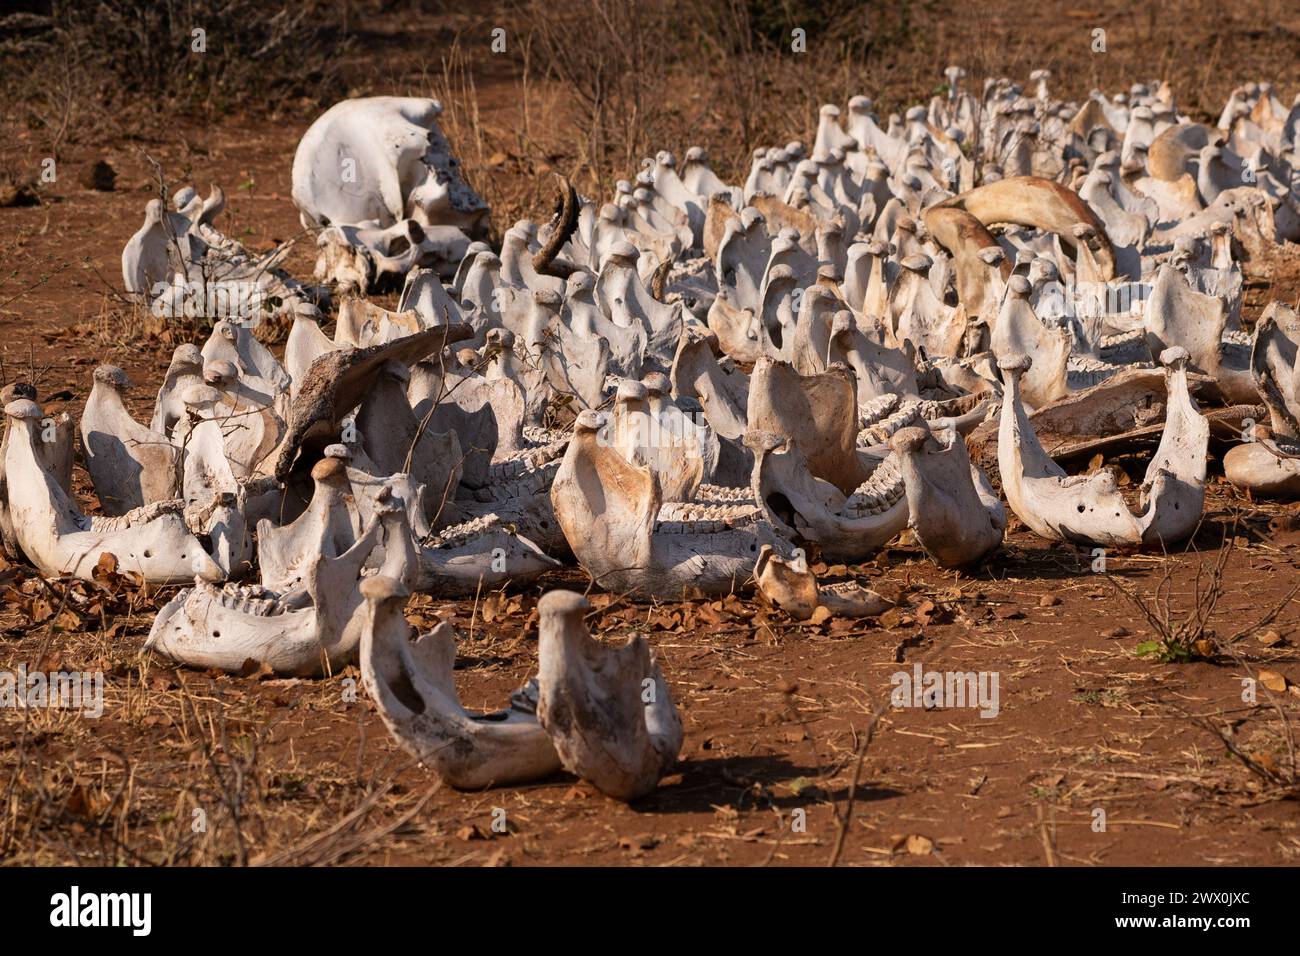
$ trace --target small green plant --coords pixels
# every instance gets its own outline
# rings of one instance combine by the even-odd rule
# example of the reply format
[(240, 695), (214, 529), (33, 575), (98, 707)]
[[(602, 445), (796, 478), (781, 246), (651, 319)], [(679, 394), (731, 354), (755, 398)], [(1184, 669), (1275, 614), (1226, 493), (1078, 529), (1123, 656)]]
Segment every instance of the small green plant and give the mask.
[(1186, 663), (1198, 660), (1214, 660), (1220, 656), (1220, 647), (1233, 644), (1242, 637), (1271, 623), (1300, 589), (1294, 589), (1278, 604), (1257, 620), (1239, 630), (1222, 642), (1209, 625), (1224, 588), (1224, 572), (1236, 547), (1236, 520), (1224, 530), (1224, 543), (1209, 566), (1204, 562), (1198, 563), (1192, 584), (1191, 607), (1181, 614), (1174, 609), (1172, 598), (1174, 565), (1166, 557), (1164, 573), (1150, 601), (1107, 572), (1105, 580), (1128, 599), (1147, 621), (1156, 637), (1138, 644), (1135, 650), (1136, 656), (1164, 663)]
[(1136, 645), (1135, 652), (1138, 657), (1149, 657), (1161, 663), (1188, 663), (1198, 656), (1195, 651), (1184, 644), (1176, 641), (1172, 642), (1165, 640), (1149, 640)]

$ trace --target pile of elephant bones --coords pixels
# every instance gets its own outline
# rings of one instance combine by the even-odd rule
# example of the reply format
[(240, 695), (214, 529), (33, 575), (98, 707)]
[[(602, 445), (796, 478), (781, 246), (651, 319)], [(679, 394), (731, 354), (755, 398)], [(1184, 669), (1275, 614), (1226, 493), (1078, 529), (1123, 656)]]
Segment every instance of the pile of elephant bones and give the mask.
[[(1283, 106), (1266, 83), (1238, 89), (1215, 127), (1190, 121), (1159, 83), (1077, 103), (1053, 99), (1043, 70), (1028, 93), (1010, 80), (989, 80), (977, 97), (951, 67), (945, 94), (881, 123), (865, 97), (822, 108), (815, 142), (757, 151), (744, 185), (722, 183), (701, 149), (659, 154), (603, 205), (567, 185), (549, 223), (517, 222), (495, 251), (483, 241), (488, 209), (462, 178), (429, 99), (381, 98), (346, 100), (321, 116), (302, 139), (293, 167), (294, 199), (320, 250), (311, 284), (287, 276), (277, 254), (256, 257), (212, 225), (224, 203), (219, 189), (155, 200), (122, 255), (126, 289), (160, 315), (218, 291), (255, 309), (216, 322), (205, 343), (176, 348), (148, 425), (132, 420), (121, 369), (99, 366), (79, 427), (80, 453), (103, 514), (87, 515), (70, 494), (74, 423), (43, 414), (29, 385), (7, 386), (0, 525), (5, 548), (47, 574), (92, 578), (106, 557), (153, 585), (187, 583), (157, 614), (146, 648), (181, 664), (239, 672), (251, 661), (284, 675), (319, 676), (358, 659), (365, 686), (396, 739), (453, 786), (471, 788), (536, 779), (564, 767), (621, 800), (649, 793), (679, 753), (683, 728), (654, 654), (642, 636), (614, 648), (591, 638), (581, 595), (552, 590), (539, 603), (539, 673), (496, 714), (466, 712), (454, 688), (455, 634), (447, 622), (414, 641), (402, 612), (411, 591), (462, 597), (525, 584), (574, 561), (602, 588), (635, 598), (673, 600), (750, 588), (795, 617), (878, 614), (887, 602), (858, 584), (818, 585), (806, 556), (860, 563), (904, 531), (942, 568), (975, 567), (1001, 546), (1008, 514), (979, 462), (996, 465), (1006, 504), (1035, 535), (1087, 547), (1168, 549), (1191, 536), (1202, 518), (1210, 437), (1233, 444), (1222, 460), (1228, 481), (1261, 497), (1300, 493), (1300, 319), (1274, 302), (1247, 331), (1240, 322), (1243, 282), (1282, 263), (1300, 232), (1300, 105)], [(1153, 448), (1143, 483), (1126, 489), (1112, 468), (1069, 474), (1072, 462)], [(267, 312), (292, 323), (281, 362), (254, 335)], [(395, 311), (365, 298), (385, 286), (402, 291)]]

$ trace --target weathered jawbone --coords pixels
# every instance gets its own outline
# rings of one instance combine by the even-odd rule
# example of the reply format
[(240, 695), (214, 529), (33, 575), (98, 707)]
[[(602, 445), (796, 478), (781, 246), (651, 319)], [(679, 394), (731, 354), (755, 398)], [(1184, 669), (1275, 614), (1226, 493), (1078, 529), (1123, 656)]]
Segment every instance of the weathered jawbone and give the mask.
[(462, 707), (454, 683), (455, 631), (446, 621), (412, 643), (403, 612), (408, 592), (397, 580), (374, 576), (361, 584), (366, 603), (362, 613), (360, 663), (363, 682), (387, 728), (405, 750), (427, 765), (449, 786), (466, 790), (533, 781), (557, 772), (562, 765), (558, 753), (522, 691), (513, 695), (509, 709), (487, 714), (471, 714)]
[(80, 422), (83, 458), (104, 512), (111, 515), (120, 515), (144, 505), (177, 497), (177, 451), (166, 436), (139, 424), (133, 419), (124, 405), (122, 393), (129, 384), (124, 371), (112, 366), (101, 366), (94, 372), (94, 383)]
[(670, 374), (672, 396), (676, 399), (695, 398), (700, 402), (709, 425), (720, 438), (734, 441), (742, 436), (745, 429), (748, 382), (744, 374), (734, 370), (727, 372), (715, 360), (710, 342), (716, 341), (716, 336), (689, 325), (684, 331), (676, 351)]
[(812, 475), (830, 482), (845, 494), (850, 494), (869, 477), (870, 469), (857, 453), (856, 389), (854, 376), (847, 366), (834, 364), (825, 372), (814, 375), (799, 375), (791, 366), (762, 359), (757, 363), (751, 376), (748, 409), (748, 428), (795, 440)]
[(951, 430), (935, 435), (925, 428), (907, 428), (896, 433), (889, 444), (897, 454), (905, 487), (909, 513), (908, 524), (927, 555), (944, 568), (958, 568), (978, 563), (997, 549), (1002, 540), (1006, 524), (1006, 513), (982, 471), (971, 463), (963, 439)]
[(242, 672), (250, 663), (268, 666), (279, 675), (306, 677), (330, 673), (354, 660), (361, 637), (362, 574), (365, 564), (382, 540), (386, 547), (379, 573), (403, 582), (413, 578), (414, 548), (405, 545), (411, 538), (404, 509), (387, 499), (381, 512), (362, 535), (345, 550), (337, 551), (338, 540), (324, 527), (312, 559), (293, 565), (302, 579), (283, 590), (228, 585), (222, 589), (196, 579), (194, 587), (183, 590), (158, 613), (144, 647), (172, 660), (197, 667)]
[(5, 451), (5, 475), (10, 517), (15, 539), (24, 554), (42, 573), (52, 576), (70, 575), (91, 581), (101, 555), (109, 552), (117, 559), (118, 571), (136, 573), (148, 584), (168, 584), (188, 581), (197, 573), (210, 580), (220, 580), (225, 573), (187, 527), (179, 501), (153, 504), (114, 518), (95, 518), (83, 515), (37, 454), (34, 439), (43, 412), (35, 403), (25, 399), (9, 403), (4, 412), (12, 419)]
[(1210, 425), (1200, 413), (1188, 387), (1187, 374), (1188, 357), (1185, 350), (1175, 347), (1163, 351), (1160, 356), (1161, 363), (1166, 366), (1168, 390), (1166, 421), (1160, 443), (1146, 472), (1142, 488), (1144, 512), (1141, 516), (1142, 544), (1148, 547), (1165, 547), (1190, 537), (1200, 523), (1204, 505), (1206, 466)]
[(787, 553), (790, 549), (752, 505), (697, 503), (662, 504), (657, 482), (651, 469), (631, 463), (597, 435), (605, 421), (594, 412), (582, 412), (575, 426), (575, 433), (552, 487), (552, 500), (557, 518), (578, 562), (603, 588), (663, 599), (677, 599), (687, 594), (720, 594), (740, 589), (746, 582), (761, 544), (768, 543)]
[(778, 555), (770, 546), (763, 545), (753, 573), (758, 591), (768, 601), (798, 620), (807, 620), (820, 605), (838, 617), (858, 617), (879, 615), (892, 604), (880, 595), (853, 582), (848, 582), (826, 586), (819, 586), (803, 555), (787, 560)]
[(1274, 302), (1266, 309), (1256, 324), (1250, 366), (1256, 389), (1269, 411), (1272, 431), (1276, 434), (1294, 440), (1300, 438), (1300, 375), (1297, 357), (1300, 352), (1300, 322), (1295, 311), (1282, 303)]
[(1167, 349), (1160, 358), (1169, 366), (1167, 422), (1160, 445), (1146, 472), (1142, 510), (1136, 516), (1130, 511), (1110, 471), (1070, 477), (1044, 453), (1020, 401), (1020, 377), (1029, 363), (1028, 358), (1002, 365), (1008, 377), (1008, 394), (1003, 406), (999, 435), (998, 458), (1004, 493), (1013, 511), (1031, 530), (1043, 537), (1077, 544), (1110, 547), (1167, 546), (1188, 537), (1196, 528), (1202, 512), (1209, 426), (1197, 410), (1187, 388), (1185, 349)]
[[(352, 547), (361, 536), (361, 518), (355, 501), (362, 496), (351, 487), (345, 457), (328, 454), (311, 469), (315, 485), (313, 495), (305, 511), (291, 522), (278, 527), (266, 517), (258, 523), (258, 554), (262, 586), (274, 593), (284, 593), (301, 586), (308, 569), (321, 553), (340, 554)], [(331, 446), (330, 451), (342, 451), (341, 446)]]
[(919, 423), (922, 419), (922, 409), (920, 401), (910, 400), (900, 403), (898, 395), (883, 395), (858, 408), (861, 427), (856, 440), (859, 448), (870, 448), (885, 443), (897, 431)]
[(169, 659), (198, 668), (214, 668), (238, 674), (249, 660), (270, 666), (277, 674), (292, 676), (317, 676), (325, 671), (327, 657), (331, 668), (344, 666), (347, 654), (326, 654), (322, 639), (322, 620), (313, 606), (294, 607), (291, 598), (259, 587), (215, 586), (197, 580), (194, 587), (183, 590), (158, 612), (144, 647)]
[(611, 442), (628, 461), (648, 467), (653, 470), (663, 502), (680, 502), (693, 500), (707, 472), (714, 472), (719, 450), (716, 438), (705, 428), (700, 428), (660, 393), (651, 399), (646, 385), (640, 382), (624, 380), (618, 384), (612, 418), (604, 434), (604, 440)]
[(1033, 370), (1025, 375), (1022, 390), (1026, 400), (1037, 409), (1066, 395), (1069, 387), (1067, 373), (1071, 341), (1064, 329), (1047, 327), (1038, 319), (1029, 303), (1030, 284), (1023, 276), (1015, 275), (1008, 281), (1005, 296), (991, 340), (992, 349), (1000, 361), (1010, 361), (1025, 355), (1033, 357)]
[(559, 562), (549, 557), (533, 542), (512, 530), (494, 513), (444, 529), (420, 547), (418, 589), (440, 596), (469, 596), (508, 585), (528, 584), (542, 574), (561, 566)]
[(746, 435), (746, 444), (755, 453), (756, 463), (751, 482), (755, 501), (777, 533), (817, 543), (823, 556), (829, 560), (857, 562), (874, 553), (908, 525), (908, 508), (903, 481), (894, 457), (887, 458), (846, 498), (831, 483), (816, 480), (809, 471), (805, 457), (797, 444), (772, 433), (753, 431)]
[(659, 665), (644, 636), (635, 634), (621, 647), (608, 646), (592, 638), (582, 617), (591, 604), (577, 593), (552, 590), (539, 601), (538, 720), (549, 736), (564, 767), (611, 797), (629, 802), (650, 793), (677, 759), (685, 732)]
[(644, 571), (609, 575), (601, 584), (615, 590), (626, 589), (665, 600), (675, 600), (696, 595), (718, 595), (741, 591), (750, 577), (753, 563), (761, 546), (767, 544), (789, 554), (791, 548), (754, 509), (748, 506), (696, 506), (697, 517), (687, 521), (667, 520), (656, 522), (652, 541), (653, 551), (650, 564)]
[(413, 364), (428, 355), (439, 352), (449, 344), (473, 336), (473, 330), (465, 323), (428, 329), (385, 344), (364, 348), (346, 348), (324, 353), (316, 358), (309, 367), (307, 378), (293, 399), (288, 415), (288, 430), (277, 454), (274, 473), (281, 480), (287, 477), (305, 443), (316, 442), (322, 447), (337, 440), (340, 423), (349, 411), (358, 405), (371, 387), (384, 364), (390, 360)]
[(1191, 369), (1211, 377), (1210, 389), (1220, 393), (1225, 403), (1254, 403), (1257, 385), (1251, 373), (1250, 349), (1240, 342), (1224, 338), (1227, 321), (1226, 307), (1218, 297), (1197, 292), (1190, 287), (1185, 276), (1174, 266), (1167, 264), (1161, 267), (1144, 310), (1143, 321), (1149, 347), (1154, 357), (1170, 347), (1180, 347), (1187, 351)]
[(726, 294), (721, 294), (714, 299), (707, 315), (707, 326), (717, 336), (723, 352), (737, 362), (753, 363), (764, 352), (755, 330), (758, 322), (752, 310), (733, 306)]

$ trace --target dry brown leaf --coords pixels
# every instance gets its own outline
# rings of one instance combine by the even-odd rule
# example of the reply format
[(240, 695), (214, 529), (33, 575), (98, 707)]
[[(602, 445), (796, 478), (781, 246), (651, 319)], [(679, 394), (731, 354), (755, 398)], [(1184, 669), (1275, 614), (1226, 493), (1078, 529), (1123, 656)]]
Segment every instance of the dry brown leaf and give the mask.
[(1256, 635), (1257, 642), (1266, 647), (1271, 647), (1281, 642), (1282, 638), (1278, 632), (1274, 630), (1269, 630)]
[(506, 595), (499, 591), (490, 594), (484, 599), (480, 607), (480, 613), (482, 620), (486, 623), (491, 623), (503, 617), (508, 613)]
[(248, 658), (244, 662), (240, 670), (240, 675), (244, 677), (250, 677), (256, 680), (264, 680), (274, 676), (274, 671), (268, 663), (260, 662), (252, 658)]
[(929, 855), (933, 850), (934, 844), (930, 838), (917, 834), (910, 834), (903, 836), (895, 837), (892, 847), (893, 852), (905, 851), (912, 855)]
[(1259, 683), (1269, 690), (1278, 693), (1285, 692), (1288, 682), (1285, 676), (1275, 671), (1266, 669), (1263, 669), (1258, 672), (1258, 678)]

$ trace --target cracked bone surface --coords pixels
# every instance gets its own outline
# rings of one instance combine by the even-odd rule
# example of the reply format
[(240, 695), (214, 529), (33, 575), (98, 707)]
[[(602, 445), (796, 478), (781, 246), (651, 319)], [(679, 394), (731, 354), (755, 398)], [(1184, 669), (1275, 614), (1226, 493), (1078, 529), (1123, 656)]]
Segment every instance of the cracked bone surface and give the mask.
[(368, 577), (360, 586), (365, 599), (360, 640), (360, 664), (363, 683), (386, 726), (402, 747), (454, 788), (470, 790), (533, 781), (559, 771), (562, 759), (536, 716), (536, 700), (527, 686), (512, 696), (508, 709), (490, 713), (471, 713), (462, 706), (455, 685), (456, 638), (452, 625), (446, 621), (413, 642), (403, 611), (410, 592), (399, 580), (384, 576)]
[(650, 793), (676, 760), (684, 738), (682, 723), (656, 656), (643, 635), (632, 635), (623, 646), (610, 646), (592, 637), (583, 617), (592, 605), (580, 595), (570, 591), (550, 591), (539, 602), (537, 718), (549, 736), (564, 768), (615, 799), (630, 801)]

